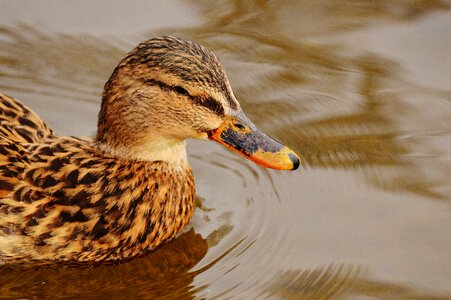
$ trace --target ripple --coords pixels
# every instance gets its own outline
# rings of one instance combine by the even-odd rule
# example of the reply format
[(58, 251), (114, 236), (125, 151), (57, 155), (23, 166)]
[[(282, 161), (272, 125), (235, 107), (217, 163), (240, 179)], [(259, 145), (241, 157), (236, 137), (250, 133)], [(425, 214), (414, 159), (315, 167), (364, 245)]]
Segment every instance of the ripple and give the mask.
[[(196, 175), (196, 169), (204, 169), (199, 183), (198, 194), (208, 202), (214, 203), (215, 209), (207, 213), (210, 224), (206, 225), (193, 220), (193, 226), (202, 233), (204, 229), (228, 228), (226, 235), (222, 235), (218, 243), (218, 236), (214, 230), (210, 233), (205, 233), (208, 241), (213, 235), (215, 241), (210, 248), (206, 258), (198, 265), (201, 269), (204, 264), (209, 265), (213, 260), (215, 264), (214, 269), (210, 269), (196, 278), (196, 284), (203, 286), (208, 286), (209, 297), (217, 297), (228, 293), (223, 290), (234, 290), (239, 289), (241, 278), (245, 277), (250, 278), (255, 277), (254, 270), (246, 268), (243, 263), (251, 263), (255, 259), (254, 263), (266, 256), (277, 251), (277, 236), (272, 244), (262, 245), (259, 240), (266, 235), (266, 230), (272, 221), (269, 213), (276, 215), (275, 211), (280, 201), (270, 174), (265, 170), (246, 160), (224, 150), (217, 152), (216, 146), (199, 146), (202, 151), (192, 144), (192, 148), (201, 152), (193, 156), (192, 164)], [(215, 178), (232, 182), (221, 185)], [(214, 192), (210, 192), (204, 187), (213, 187)], [(228, 214), (229, 218), (223, 219), (224, 213)], [(217, 289), (219, 294), (211, 292)], [(222, 255), (223, 259), (217, 260)], [(216, 286), (220, 281), (220, 287)], [(204, 173), (207, 168), (208, 174)], [(224, 282), (229, 282), (225, 286)]]
[(0, 85), (4, 89), (29, 93), (39, 93), (53, 97), (98, 103), (103, 86), (113, 67), (131, 47), (111, 37), (107, 38), (101, 38), (87, 35), (83, 36), (74, 36), (56, 33), (41, 27), (40, 29), (24, 23), (13, 27), (0, 27), (0, 38), (2, 42), (0, 46), (0, 77), (8, 83)]
[[(162, 33), (189, 37), (213, 49), (223, 60), (237, 95), (244, 109), (258, 126), (300, 152), (304, 163), (303, 172), (279, 173), (263, 169), (213, 144), (190, 143), (189, 153), (196, 177), (198, 205), (190, 230), (150, 255), (114, 266), (52, 268), (0, 266), (0, 293), (7, 297), (52, 298), (56, 295), (71, 297), (190, 298), (246, 299), (263, 298), (292, 299), (322, 299), (364, 296), (391, 299), (443, 299), (451, 295), (420, 289), (422, 285), (438, 289), (449, 288), (449, 244), (450, 162), (449, 149), (450, 91), (426, 88), (409, 79), (408, 66), (389, 56), (356, 49), (365, 41), (371, 44), (375, 29), (382, 23), (395, 28), (421, 28), (417, 20), (436, 11), (448, 12), (450, 5), (443, 1), (359, 1), (322, 1), (321, 5), (312, 5), (304, 1), (277, 2), (224, 0), (218, 6), (209, 6), (207, 2), (187, 2), (199, 8), (206, 21), (198, 27), (151, 29), (132, 36), (103, 36), (59, 34), (56, 28), (24, 24), (0, 28), (0, 89), (29, 98), (25, 100), (48, 116), (62, 115), (60, 122), (55, 122), (56, 128), (63, 131), (67, 115), (76, 117), (73, 134), (81, 134), (86, 115), (90, 114), (94, 121), (103, 84), (121, 56), (143, 38)], [(404, 45), (395, 43), (401, 56), (409, 49)], [(402, 32), (403, 40), (413, 36), (411, 31)], [(421, 40), (420, 32), (413, 32), (414, 40)], [(425, 72), (424, 76), (432, 78), (436, 75)], [(65, 107), (58, 111), (55, 103)], [(81, 112), (74, 116), (74, 108)], [(94, 131), (94, 123), (87, 129)]]

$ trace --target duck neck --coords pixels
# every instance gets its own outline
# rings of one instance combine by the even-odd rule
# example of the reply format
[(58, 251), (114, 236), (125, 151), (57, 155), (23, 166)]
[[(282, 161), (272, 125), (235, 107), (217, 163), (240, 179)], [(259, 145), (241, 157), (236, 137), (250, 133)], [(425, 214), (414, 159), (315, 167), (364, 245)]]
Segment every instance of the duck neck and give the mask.
[(100, 149), (109, 154), (120, 158), (151, 162), (162, 161), (175, 168), (184, 168), (188, 167), (186, 147), (186, 141), (179, 139), (164, 139), (162, 138), (158, 139), (153, 138), (153, 139), (144, 140), (137, 144), (130, 146), (117, 145), (113, 146), (103, 143), (97, 143)]

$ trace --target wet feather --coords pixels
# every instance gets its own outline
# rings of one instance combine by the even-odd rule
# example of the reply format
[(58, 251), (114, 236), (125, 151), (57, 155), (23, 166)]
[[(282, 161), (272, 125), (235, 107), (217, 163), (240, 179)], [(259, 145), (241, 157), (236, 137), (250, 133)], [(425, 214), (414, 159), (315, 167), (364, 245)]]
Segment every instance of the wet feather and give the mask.
[(22, 125), (31, 134), (25, 137), (16, 131), (18, 119), (9, 121), (3, 118), (0, 141), (0, 260), (62, 260), (91, 261), (124, 259), (154, 248), (164, 241), (173, 238), (190, 220), (194, 207), (194, 184), (191, 170), (187, 168), (176, 172), (166, 162), (150, 162), (121, 159), (106, 155), (89, 140), (55, 136), (46, 125), (26, 108), (10, 97), (0, 95), (3, 117), (7, 114), (5, 107), (13, 106), (17, 115), (33, 116), (36, 126)]
[(193, 175), (187, 160), (185, 138), (206, 139), (227, 120), (226, 115), (243, 115), (219, 60), (211, 51), (197, 44), (174, 37), (160, 37), (143, 42), (130, 52), (118, 65), (105, 85), (99, 114), (97, 135), (93, 140), (58, 136), (31, 110), (13, 98), (0, 94), (0, 262), (37, 261), (82, 262), (105, 262), (130, 258), (144, 253), (175, 237), (188, 223), (193, 215), (195, 191)]

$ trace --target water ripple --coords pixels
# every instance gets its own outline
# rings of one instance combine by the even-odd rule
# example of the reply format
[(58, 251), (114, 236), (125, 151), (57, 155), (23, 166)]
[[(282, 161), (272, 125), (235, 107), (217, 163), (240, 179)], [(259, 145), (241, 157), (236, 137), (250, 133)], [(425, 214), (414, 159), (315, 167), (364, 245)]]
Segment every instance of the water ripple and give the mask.
[[(421, 290), (418, 286), (446, 287), (449, 261), (449, 216), (446, 212), (450, 202), (449, 174), (451, 169), (449, 150), (450, 91), (426, 87), (406, 76), (406, 66), (399, 61), (370, 51), (356, 51), (356, 42), (372, 36), (371, 27), (385, 22), (394, 28), (405, 26), (420, 28), (418, 20), (434, 11), (448, 12), (450, 5), (443, 1), (321, 1), (320, 5), (304, 1), (275, 2), (225, 0), (213, 7), (208, 1), (186, 2), (199, 7), (206, 21), (198, 27), (153, 29), (129, 37), (58, 34), (56, 29), (24, 24), (0, 28), (0, 89), (24, 97), (32, 107), (48, 109), (49, 114), (73, 115), (74, 106), (95, 118), (103, 84), (122, 55), (142, 39), (162, 33), (192, 38), (213, 49), (223, 60), (237, 95), (244, 109), (258, 126), (301, 152), (304, 165), (303, 172), (282, 174), (263, 169), (215, 145), (190, 142), (189, 153), (196, 177), (198, 205), (190, 230), (148, 256), (113, 266), (75, 267), (0, 266), (0, 295), (11, 298), (96, 297), (211, 299), (267, 299), (326, 299), (364, 296), (391, 299), (444, 299), (450, 295)], [(76, 129), (80, 133), (85, 114), (79, 113)], [(381, 279), (386, 277), (412, 283), (408, 285)], [(53, 105), (58, 102), (69, 108), (59, 112)], [(354, 34), (360, 34), (357, 39), (345, 40)], [(401, 35), (407, 39), (412, 32)]]

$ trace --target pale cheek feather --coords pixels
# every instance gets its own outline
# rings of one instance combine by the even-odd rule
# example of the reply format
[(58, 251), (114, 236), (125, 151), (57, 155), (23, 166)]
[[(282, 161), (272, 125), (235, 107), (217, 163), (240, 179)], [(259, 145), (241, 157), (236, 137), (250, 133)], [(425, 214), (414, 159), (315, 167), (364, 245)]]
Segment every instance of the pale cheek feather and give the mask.
[[(94, 142), (70, 137), (57, 137), (37, 115), (14, 99), (0, 95), (0, 115), (2, 122), (0, 129), (0, 219), (0, 260), (26, 260), (30, 259), (96, 261), (121, 259), (138, 255), (145, 249), (154, 248), (164, 241), (173, 238), (189, 221), (193, 213), (195, 192), (193, 175), (187, 161), (185, 138), (208, 139), (206, 131), (219, 128), (224, 114), (239, 106), (234, 97), (220, 63), (214, 54), (198, 45), (170, 37), (165, 37), (146, 41), (131, 52), (115, 70), (105, 87), (99, 119), (97, 136)], [(148, 78), (165, 82), (152, 87), (144, 83)], [(189, 93), (183, 89), (188, 84)]]
[(127, 157), (141, 161), (147, 161), (151, 162), (156, 161), (162, 161), (174, 166), (174, 168), (186, 168), (188, 164), (187, 161), (186, 144), (185, 140), (178, 140), (158, 139), (157, 142), (154, 138), (150, 138), (146, 141), (145, 139), (142, 143), (131, 148), (125, 148), (117, 147), (112, 149), (107, 146), (100, 146), (105, 152), (118, 157)]
[(201, 132), (193, 136), (193, 138), (203, 140), (208, 140), (208, 134), (205, 132)]

